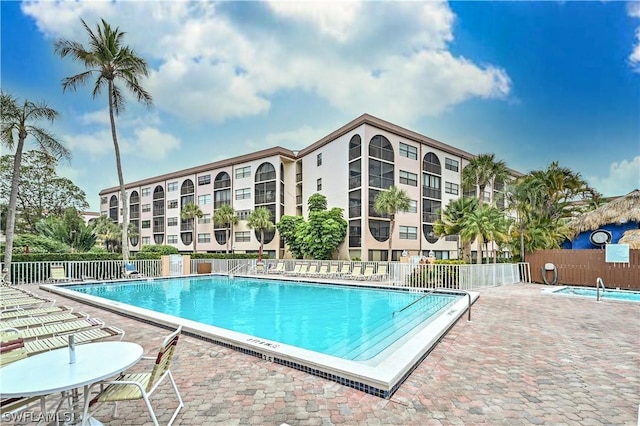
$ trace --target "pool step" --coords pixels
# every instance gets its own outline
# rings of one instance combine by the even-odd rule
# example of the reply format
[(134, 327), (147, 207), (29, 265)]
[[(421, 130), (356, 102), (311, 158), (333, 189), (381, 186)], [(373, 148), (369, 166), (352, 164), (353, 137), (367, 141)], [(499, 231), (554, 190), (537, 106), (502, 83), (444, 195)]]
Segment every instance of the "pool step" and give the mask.
[(342, 348), (332, 348), (335, 355), (345, 359), (364, 360), (371, 358), (390, 345), (389, 341), (390, 337), (394, 341), (402, 337), (416, 327), (422, 324), (430, 317), (452, 303), (456, 299), (452, 298), (441, 299), (441, 297), (433, 296), (429, 296), (419, 301), (408, 309), (390, 318), (382, 318), (376, 321), (369, 333), (364, 334), (356, 340), (340, 344)]

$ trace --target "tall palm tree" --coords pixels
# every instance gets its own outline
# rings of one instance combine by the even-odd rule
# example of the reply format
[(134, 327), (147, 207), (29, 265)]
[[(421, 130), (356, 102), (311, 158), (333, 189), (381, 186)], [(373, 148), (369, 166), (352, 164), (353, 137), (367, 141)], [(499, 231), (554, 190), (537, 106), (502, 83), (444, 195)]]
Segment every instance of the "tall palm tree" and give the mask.
[(128, 228), (128, 207), (115, 122), (115, 116), (125, 109), (125, 98), (117, 82), (122, 82), (127, 89), (136, 96), (137, 100), (149, 107), (152, 105), (152, 96), (139, 84), (139, 77), (148, 77), (148, 66), (146, 61), (138, 56), (133, 49), (122, 44), (125, 33), (120, 31), (118, 27), (113, 28), (102, 18), (101, 23), (97, 25), (95, 32), (91, 30), (84, 20), (81, 21), (89, 37), (88, 49), (77, 41), (59, 39), (54, 43), (55, 52), (63, 58), (67, 56), (82, 63), (87, 68), (84, 72), (62, 80), (63, 92), (68, 89), (76, 90), (78, 86), (84, 85), (93, 75), (97, 75), (92, 92), (94, 100), (106, 86), (108, 96), (109, 116), (120, 189), (120, 197), (123, 217), (122, 238), (122, 254), (125, 262), (129, 261), (129, 251), (127, 234)]
[(531, 175), (526, 175), (518, 179), (514, 184), (507, 187), (506, 195), (509, 208), (516, 214), (515, 223), (517, 226), (517, 236), (519, 240), (520, 261), (525, 262), (525, 247), (524, 240), (527, 227), (532, 223), (536, 214), (536, 210), (541, 204), (545, 197), (545, 187), (543, 182)]
[(93, 231), (96, 236), (98, 241), (104, 244), (105, 248), (111, 252), (114, 252), (115, 248), (118, 244), (120, 239), (119, 234), (121, 235), (120, 229), (108, 215), (102, 215), (94, 220), (91, 225)]
[(213, 221), (215, 225), (223, 226), (227, 229), (226, 248), (226, 252), (229, 253), (230, 244), (233, 227), (233, 225), (236, 225), (239, 221), (233, 208), (230, 204), (223, 204), (220, 208), (214, 211)]
[(466, 216), (478, 209), (478, 200), (475, 198), (463, 198), (454, 199), (450, 201), (441, 213), (441, 218), (433, 224), (434, 232), (440, 237), (444, 236), (457, 235), (460, 241), (462, 252), (462, 256), (465, 261), (469, 261), (470, 257), (470, 247), (471, 241), (468, 235), (462, 233), (464, 223)]
[(193, 247), (193, 252), (196, 253), (196, 225), (197, 221), (196, 218), (201, 218), (203, 215), (203, 213), (199, 206), (193, 203), (189, 203), (182, 207), (181, 214), (181, 219), (188, 221), (193, 221), (192, 235)]
[[(508, 178), (509, 174), (505, 161), (496, 161), (495, 154), (481, 154), (471, 160), (462, 170), (462, 186), (466, 189), (476, 188), (477, 192), (477, 197), (481, 206), (484, 200), (484, 194), (487, 184), (498, 182), (503, 182)], [(493, 195), (491, 195), (491, 201), (493, 204)]]
[[(71, 158), (71, 152), (50, 133), (36, 124), (43, 119), (52, 122), (58, 117), (58, 112), (43, 103), (35, 103), (25, 99), (21, 105), (15, 97), (0, 91), (0, 142), (10, 150), (15, 149), (11, 187), (7, 216), (4, 266), (10, 275), (16, 217), (17, 203), (21, 161), (27, 136), (31, 136), (36, 142), (40, 149), (58, 159), (63, 158)], [(14, 138), (17, 133), (17, 144)]]
[(259, 261), (263, 260), (262, 259), (264, 236), (264, 232), (273, 230), (275, 227), (274, 223), (271, 220), (271, 214), (270, 210), (264, 207), (259, 207), (250, 213), (247, 222), (247, 226), (251, 229), (255, 229), (260, 230), (260, 238)]
[(395, 224), (396, 214), (399, 212), (406, 212), (410, 207), (411, 200), (405, 191), (393, 186), (392, 186), (387, 189), (378, 193), (374, 201), (374, 210), (379, 213), (388, 215), (390, 222), (387, 259), (392, 260), (392, 240)]

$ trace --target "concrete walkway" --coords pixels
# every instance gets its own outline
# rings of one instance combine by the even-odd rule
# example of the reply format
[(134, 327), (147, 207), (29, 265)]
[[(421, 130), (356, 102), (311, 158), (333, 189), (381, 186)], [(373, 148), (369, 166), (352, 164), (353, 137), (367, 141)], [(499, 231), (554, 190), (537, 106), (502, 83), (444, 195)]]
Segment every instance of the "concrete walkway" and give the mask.
[[(174, 424), (195, 425), (336, 425), (511, 425), (637, 425), (640, 400), (640, 304), (546, 295), (540, 293), (544, 286), (518, 284), (482, 290), (480, 298), (473, 307), (471, 324), (463, 317), (389, 400), (380, 399), (320, 378), (187, 336), (183, 337), (172, 369), (186, 405)], [(140, 342), (148, 352), (154, 351), (167, 331), (135, 320), (55, 296), (58, 304), (68, 304), (127, 331), (125, 340)], [(109, 407), (101, 409), (96, 417), (108, 425), (134, 425), (151, 424), (142, 402), (119, 403), (119, 417), (113, 420)], [(169, 385), (163, 385), (153, 402), (161, 424), (167, 421), (176, 405)]]

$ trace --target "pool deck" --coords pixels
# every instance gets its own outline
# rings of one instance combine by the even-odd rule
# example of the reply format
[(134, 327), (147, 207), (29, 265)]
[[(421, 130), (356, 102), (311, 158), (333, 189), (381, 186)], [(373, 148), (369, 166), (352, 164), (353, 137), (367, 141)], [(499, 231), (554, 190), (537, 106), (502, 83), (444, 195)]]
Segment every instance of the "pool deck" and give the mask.
[[(471, 425), (475, 424), (506, 425), (542, 424), (547, 425), (637, 425), (640, 400), (640, 304), (610, 301), (598, 302), (591, 299), (542, 294), (544, 286), (533, 284), (516, 284), (480, 290), (480, 297), (472, 309), (472, 323), (464, 315), (388, 401), (330, 381), (188, 336), (181, 338), (172, 370), (186, 405), (173, 424), (276, 425)], [(68, 305), (127, 331), (124, 340), (139, 342), (151, 354), (168, 332), (163, 329), (55, 295), (58, 304)], [(106, 406), (97, 413), (97, 418), (109, 425), (135, 425), (152, 424), (140, 401), (118, 404), (118, 419), (112, 419), (110, 407)], [(166, 424), (176, 403), (168, 384), (163, 384), (152, 401), (161, 424)], [(34, 286), (23, 286), (36, 293), (53, 296)]]

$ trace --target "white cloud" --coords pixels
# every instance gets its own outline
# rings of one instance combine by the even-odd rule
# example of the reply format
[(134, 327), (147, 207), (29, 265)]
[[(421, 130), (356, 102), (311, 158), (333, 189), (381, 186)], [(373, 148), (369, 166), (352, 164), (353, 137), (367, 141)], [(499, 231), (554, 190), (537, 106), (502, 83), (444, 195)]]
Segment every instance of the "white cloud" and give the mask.
[(180, 140), (172, 135), (160, 132), (158, 129), (150, 127), (144, 127), (135, 131), (135, 138), (129, 142), (129, 146), (131, 146), (136, 156), (148, 160), (158, 160), (166, 158), (169, 153), (178, 149), (181, 145)]
[(619, 162), (615, 162), (610, 165), (608, 175), (603, 177), (595, 176), (588, 178), (589, 183), (605, 196), (611, 196), (624, 195), (636, 189), (640, 189), (640, 156), (637, 156), (630, 160), (625, 159)]
[(303, 126), (299, 128), (289, 131), (277, 133), (270, 133), (265, 136), (264, 140), (258, 141), (251, 140), (247, 142), (247, 146), (256, 150), (263, 149), (266, 147), (281, 146), (291, 150), (302, 149), (319, 140), (330, 132), (326, 130), (313, 128), (310, 126)]
[[(640, 72), (640, 27), (637, 27), (635, 33), (635, 43), (632, 48), (632, 50), (628, 58), (629, 62), (636, 72)], [(631, 1), (627, 3), (627, 12), (629, 17), (636, 18), (640, 18), (640, 1)]]
[[(511, 83), (506, 71), (495, 65), (482, 66), (448, 51), (448, 45), (453, 39), (454, 14), (445, 2), (312, 2), (238, 3), (231, 7), (229, 3), (191, 2), (56, 2), (26, 2), (22, 9), (35, 19), (39, 28), (51, 38), (63, 37), (81, 41), (87, 38), (78, 20), (81, 15), (93, 29), (100, 17), (127, 32), (125, 40), (145, 57), (152, 67), (151, 76), (143, 84), (154, 97), (156, 108), (192, 121), (221, 122), (228, 119), (263, 114), (269, 111), (273, 97), (288, 91), (302, 90), (323, 100), (353, 117), (366, 112), (408, 124), (421, 117), (437, 115), (468, 99), (505, 97), (510, 91)], [(251, 20), (233, 14), (243, 7), (251, 8)]]

